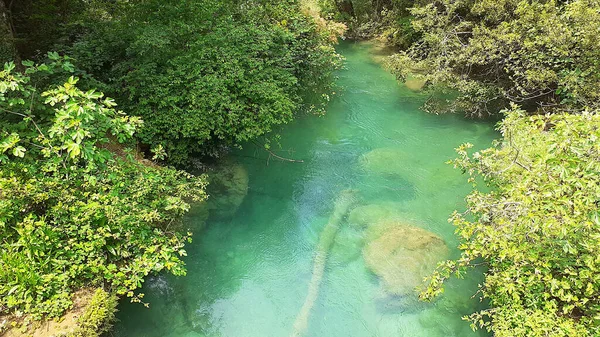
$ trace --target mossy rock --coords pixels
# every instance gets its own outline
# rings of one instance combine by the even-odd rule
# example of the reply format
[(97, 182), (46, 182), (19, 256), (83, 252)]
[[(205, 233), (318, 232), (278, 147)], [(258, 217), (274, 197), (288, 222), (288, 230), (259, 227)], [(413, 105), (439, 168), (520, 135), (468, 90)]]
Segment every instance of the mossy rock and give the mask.
[(198, 232), (204, 229), (210, 213), (209, 207), (207, 207), (207, 202), (206, 200), (194, 205), (189, 212), (185, 216), (186, 220), (184, 223), (187, 227), (186, 229), (192, 230), (194, 232)]
[(399, 222), (383, 222), (375, 225), (384, 229), (379, 237), (368, 242), (363, 250), (363, 257), (368, 268), (380, 278), (384, 290), (391, 294), (398, 295), (406, 295), (413, 294), (417, 286), (421, 285), (423, 278), (429, 275), (435, 268), (438, 262), (447, 259), (449, 251), (444, 241), (438, 236), (426, 230)]
[(417, 92), (422, 91), (426, 83), (426, 81), (420, 78), (408, 78), (404, 83), (406, 87), (410, 90), (414, 92)]
[(401, 226), (405, 226), (402, 224), (409, 221), (406, 219), (398, 220), (393, 218), (389, 218), (384, 220), (372, 223), (366, 228), (364, 235), (367, 243), (369, 243), (379, 238), (389, 232), (396, 227)]
[(232, 217), (237, 211), (244, 200), (248, 192), (249, 176), (247, 171), (241, 164), (227, 164), (218, 167), (213, 170), (208, 172), (208, 179), (209, 183), (208, 190), (209, 196), (207, 200), (194, 211), (200, 214), (208, 210), (210, 216), (217, 219), (224, 219)]

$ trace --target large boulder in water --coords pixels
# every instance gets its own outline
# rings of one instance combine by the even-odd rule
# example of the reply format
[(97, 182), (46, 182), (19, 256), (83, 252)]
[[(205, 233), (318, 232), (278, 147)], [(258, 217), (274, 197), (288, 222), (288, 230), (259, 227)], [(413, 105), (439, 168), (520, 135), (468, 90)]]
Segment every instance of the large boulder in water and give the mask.
[(396, 222), (381, 226), (387, 229), (377, 238), (367, 243), (363, 250), (363, 257), (369, 269), (381, 278), (383, 289), (394, 295), (404, 295), (413, 294), (416, 287), (422, 284), (423, 278), (429, 275), (435, 268), (438, 262), (446, 259), (448, 255), (448, 248), (440, 237), (428, 231), (417, 227)]
[(235, 163), (229, 163), (224, 165), (218, 166), (213, 170), (208, 172), (208, 198), (200, 208), (195, 212), (206, 212), (212, 217), (218, 219), (224, 219), (232, 217), (236, 212), (248, 193), (249, 176), (247, 171), (242, 165)]
[(409, 76), (404, 82), (405, 86), (410, 90), (414, 92), (417, 92), (422, 91), (426, 83), (426, 82), (423, 78), (413, 76)]

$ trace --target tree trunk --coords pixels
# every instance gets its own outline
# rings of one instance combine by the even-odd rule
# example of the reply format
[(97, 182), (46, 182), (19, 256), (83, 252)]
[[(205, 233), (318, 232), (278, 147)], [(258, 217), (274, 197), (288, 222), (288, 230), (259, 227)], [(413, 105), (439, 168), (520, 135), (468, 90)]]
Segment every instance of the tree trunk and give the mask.
[(21, 60), (16, 49), (15, 45), (15, 41), (10, 18), (10, 13), (4, 1), (5, 0), (0, 0), (0, 64), (9, 61), (14, 61), (17, 67), (21, 67)]

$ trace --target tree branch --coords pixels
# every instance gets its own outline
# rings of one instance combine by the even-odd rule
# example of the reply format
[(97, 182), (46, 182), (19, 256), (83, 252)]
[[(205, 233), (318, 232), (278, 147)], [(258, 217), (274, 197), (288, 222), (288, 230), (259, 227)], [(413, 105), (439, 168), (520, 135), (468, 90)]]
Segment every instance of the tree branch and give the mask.
[(259, 147), (263, 149), (267, 152), (269, 153), (269, 157), (267, 160), (267, 166), (271, 156), (282, 161), (292, 162), (297, 163), (304, 163), (304, 161), (302, 160), (287, 158), (280, 156), (275, 153), (269, 149), (268, 149), (254, 141), (251, 142), (258, 147)]
[(1, 110), (8, 113), (24, 117), (25, 118), (30, 118), (30, 119), (39, 133), (43, 138), (47, 138), (45, 136), (37, 124), (34, 120), (32, 115), (28, 115), (21, 113), (16, 112), (9, 110), (5, 110), (7, 109), (0, 108), (0, 110)]

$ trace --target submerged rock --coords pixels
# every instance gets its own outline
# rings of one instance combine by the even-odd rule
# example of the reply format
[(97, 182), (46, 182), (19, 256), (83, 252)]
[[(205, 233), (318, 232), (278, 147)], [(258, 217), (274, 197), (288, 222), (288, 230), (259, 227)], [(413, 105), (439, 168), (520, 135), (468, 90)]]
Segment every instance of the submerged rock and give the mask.
[(184, 224), (187, 225), (187, 229), (194, 232), (198, 232), (204, 229), (207, 220), (209, 216), (209, 208), (206, 200), (193, 206), (185, 217), (187, 221), (184, 221)]
[(242, 203), (248, 192), (249, 176), (245, 168), (239, 164), (229, 164), (217, 167), (215, 170), (208, 173), (208, 178), (209, 184), (208, 188), (209, 196), (206, 202), (194, 211), (199, 213), (206, 212), (206, 217), (210, 216), (219, 219), (231, 218), (237, 211), (239, 207)]
[(447, 258), (449, 249), (440, 237), (424, 229), (398, 222), (383, 222), (376, 225), (384, 229), (379, 237), (368, 242), (363, 250), (363, 256), (366, 264), (370, 270), (379, 276), (384, 290), (395, 295), (405, 295), (412, 294), (417, 286), (421, 284), (424, 277), (428, 276), (435, 268), (437, 263)]
[(406, 160), (407, 154), (402, 150), (395, 148), (378, 148), (362, 155), (359, 160), (359, 164), (367, 171), (379, 174), (388, 175), (402, 175), (407, 169)]
[(378, 237), (387, 227), (383, 226), (391, 220), (397, 220), (397, 221), (409, 219), (408, 215), (400, 211), (401, 203), (393, 202), (383, 202), (381, 203), (359, 206), (352, 209), (349, 213), (346, 221), (347, 225), (340, 230), (335, 239), (331, 252), (332, 263), (339, 264), (345, 264), (353, 261), (360, 257), (366, 241), (372, 240)]

